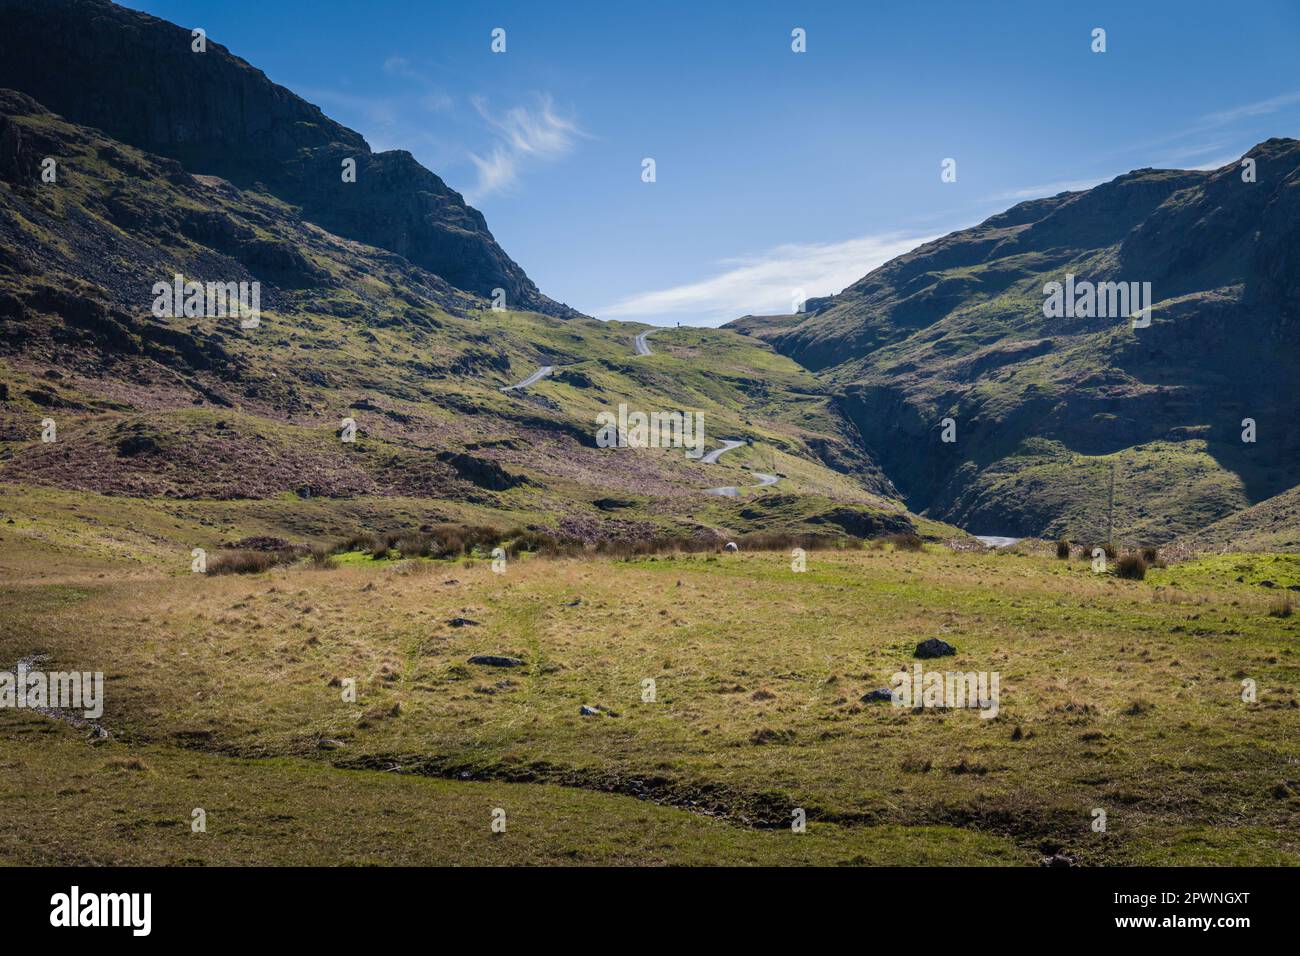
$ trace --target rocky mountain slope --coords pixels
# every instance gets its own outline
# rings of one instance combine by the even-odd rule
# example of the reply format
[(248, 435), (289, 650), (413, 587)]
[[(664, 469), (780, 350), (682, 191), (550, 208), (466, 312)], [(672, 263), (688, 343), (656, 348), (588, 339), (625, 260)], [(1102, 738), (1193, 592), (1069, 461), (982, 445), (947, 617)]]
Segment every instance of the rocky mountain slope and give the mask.
[[(393, 252), (460, 288), (486, 297), (502, 287), (508, 306), (566, 317), (574, 311), (542, 295), (521, 268), (496, 244), (481, 213), (404, 150), (374, 153), (359, 134), (329, 119), (317, 108), (277, 84), (209, 37), (204, 52), (194, 52), (190, 29), (101, 0), (0, 0), (0, 86), (25, 92), (47, 108), (71, 120), (101, 130), (114, 139), (180, 162), (190, 173), (217, 175), (244, 189), (253, 185), (301, 209), (304, 218), (340, 236)], [(345, 159), (356, 159), (356, 182), (343, 182), (342, 164)]]
[[(1253, 181), (1235, 164), (1213, 172), (1141, 169), (1093, 189), (1031, 201), (895, 259), (799, 316), (744, 318), (721, 330), (660, 330), (651, 355), (638, 354), (635, 326), (596, 322), (544, 296), (493, 239), (481, 215), (406, 152), (373, 153), (363, 140), (213, 41), (196, 53), (189, 30), (100, 0), (0, 0), (0, 480), (85, 493), (212, 501), (366, 502), (373, 521), (507, 518), (583, 537), (701, 531), (838, 529), (868, 535), (912, 528), (948, 534), (947, 522), (987, 534), (1104, 537), (1113, 482), (1116, 538), (1129, 544), (1190, 540), (1204, 528), (1271, 546), (1292, 538), (1285, 495), (1300, 484), (1296, 346), (1300, 288), (1300, 142), (1274, 138), (1252, 149)], [(687, 460), (679, 450), (597, 448), (595, 415), (618, 408), (704, 411), (711, 446), (742, 441), (715, 465)], [(227, 317), (153, 315), (154, 284), (179, 274), (198, 281), (259, 282), (263, 320), (252, 330)], [(1134, 328), (1127, 313), (1045, 315), (1044, 286), (1070, 275), (1082, 282), (1150, 283), (1150, 324)], [(57, 421), (59, 442), (39, 441), (44, 418)], [(339, 441), (342, 419), (357, 422), (358, 442)], [(546, 365), (556, 370), (524, 388), (507, 389)], [(505, 288), (507, 311), (491, 310), (486, 296)], [(345, 159), (357, 160), (356, 183), (339, 175)], [(735, 486), (738, 497), (704, 494)]]
[[(1156, 544), (1197, 529), (1300, 484), (1300, 364), (1300, 141), (1272, 138), (1249, 151), (1256, 179), (1248, 182), (1239, 163), (1211, 172), (1141, 169), (1091, 189), (1028, 202), (886, 263), (837, 295), (810, 302), (807, 316), (741, 318), (730, 327), (768, 342), (832, 384), (871, 452), (914, 509), (979, 532), (1018, 535), (1072, 535), (1091, 541), (1104, 534), (1111, 475), (1115, 475), (1115, 524), (1120, 540)], [(1044, 284), (1064, 282), (1068, 273), (1078, 281), (1151, 283), (1150, 326), (1135, 328), (1128, 315), (1046, 317)], [(1255, 442), (1243, 441), (1246, 418), (1255, 422)]]
[[(228, 502), (213, 519), (226, 541), (250, 532), (330, 538), (351, 527), (395, 529), (439, 521), (516, 524), (587, 539), (771, 529), (879, 534), (917, 527), (816, 378), (766, 346), (725, 330), (661, 330), (648, 357), (633, 346), (641, 327), (503, 309), (391, 251), (333, 234), (261, 185), (242, 187), (73, 124), (19, 91), (0, 91), (0, 484), (68, 493), (47, 501), (67, 534), (87, 532), (73, 517), (95, 495), (140, 497), (179, 517), (172, 502)], [(708, 449), (730, 440), (746, 443), (713, 465), (689, 460), (681, 448), (599, 448), (596, 416), (623, 404), (633, 410), (701, 412)], [(237, 315), (155, 315), (155, 284), (185, 280), (260, 283), (260, 323), (245, 328)], [(781, 476), (774, 489), (729, 498), (705, 493), (711, 486), (755, 486), (754, 469)], [(545, 365), (554, 373), (526, 388), (503, 390)], [(342, 441), (343, 419), (355, 421), (355, 442)], [(41, 178), (46, 158), (56, 160), (56, 181)], [(55, 441), (41, 441), (46, 419), (56, 428)]]

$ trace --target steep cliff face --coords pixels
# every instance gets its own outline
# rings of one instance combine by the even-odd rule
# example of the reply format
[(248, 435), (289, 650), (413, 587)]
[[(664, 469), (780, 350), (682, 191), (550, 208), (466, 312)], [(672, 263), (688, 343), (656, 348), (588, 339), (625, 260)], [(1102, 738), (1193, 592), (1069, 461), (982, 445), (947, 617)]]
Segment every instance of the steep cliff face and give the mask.
[[(209, 38), (203, 53), (193, 51), (191, 30), (102, 0), (0, 0), (0, 86), (19, 90), (72, 121), (100, 129), (114, 139), (177, 160), (190, 172), (220, 176), (243, 188), (258, 182), (277, 197), (302, 208), (303, 217), (341, 236), (395, 252), (461, 289), (483, 296), (504, 288), (508, 307), (567, 317), (577, 313), (541, 294), (525, 273), (496, 243), (481, 213), (405, 151), (373, 153), (361, 135), (339, 124)], [(356, 182), (343, 183), (342, 161), (356, 159)]]
[[(1300, 361), (1300, 141), (1272, 138), (1247, 151), (1256, 168), (1252, 181), (1237, 162), (1216, 171), (1136, 170), (1089, 190), (1023, 203), (970, 229), (952, 233), (881, 266), (837, 295), (810, 301), (808, 317), (745, 318), (734, 324), (838, 384), (843, 407), (911, 508), (988, 534), (1104, 534), (1110, 473), (1118, 475), (1116, 527), (1131, 538), (1155, 543), (1195, 529), (1300, 484)], [(1045, 315), (1044, 286), (1069, 274), (1088, 282), (1150, 283), (1150, 326), (1133, 329), (1127, 314)], [(1242, 441), (1247, 418), (1254, 422), (1256, 441)]]

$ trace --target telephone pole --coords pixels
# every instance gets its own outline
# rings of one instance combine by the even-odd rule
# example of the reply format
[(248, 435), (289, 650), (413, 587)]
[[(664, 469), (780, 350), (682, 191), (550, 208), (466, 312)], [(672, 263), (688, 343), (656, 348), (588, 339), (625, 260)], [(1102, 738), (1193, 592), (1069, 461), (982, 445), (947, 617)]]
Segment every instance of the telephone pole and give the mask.
[(1113, 547), (1113, 511), (1115, 479), (1117, 463), (1113, 460), (1110, 475), (1108, 497), (1107, 535), (1106, 542), (1108, 546)]

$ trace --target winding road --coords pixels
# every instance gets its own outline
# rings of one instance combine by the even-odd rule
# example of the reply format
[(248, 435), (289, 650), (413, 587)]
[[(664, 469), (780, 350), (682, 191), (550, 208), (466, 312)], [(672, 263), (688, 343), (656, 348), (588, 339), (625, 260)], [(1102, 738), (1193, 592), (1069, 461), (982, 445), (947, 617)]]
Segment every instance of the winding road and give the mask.
[[(724, 453), (747, 444), (738, 440), (724, 440), (721, 446), (709, 452), (700, 459), (701, 464), (716, 464)], [(649, 329), (638, 334), (634, 341), (637, 356), (647, 356), (653, 353), (646, 339), (658, 329)], [(747, 487), (758, 488), (767, 487), (779, 483), (780, 477), (776, 475), (754, 472), (754, 476), (758, 479), (758, 484)], [(706, 489), (706, 493), (726, 497), (737, 497), (741, 490), (736, 486), (722, 486)]]
[(702, 464), (716, 464), (721, 455), (745, 444), (745, 441), (728, 440), (724, 440), (723, 445), (703, 456), (700, 460)]
[(548, 365), (543, 366), (523, 380), (515, 384), (507, 386), (500, 387), (498, 391), (507, 392), (525, 388), (534, 384), (551, 374), (555, 370), (555, 366)]
[[(710, 452), (700, 460), (702, 464), (716, 464), (721, 455), (747, 443), (742, 441), (724, 440), (722, 446)], [(779, 476), (765, 473), (753, 472), (754, 476), (759, 479), (758, 484), (747, 487), (756, 488), (768, 487), (775, 484), (780, 480)], [(740, 489), (736, 486), (723, 486), (707, 489), (705, 493), (727, 497), (735, 497), (739, 495)]]
[[(515, 384), (498, 388), (503, 393), (524, 389), (535, 384), (553, 373), (557, 366), (547, 365), (539, 368), (523, 380)], [(723, 440), (721, 446), (710, 451), (699, 460), (701, 464), (717, 464), (722, 455), (747, 443), (740, 440)], [(653, 355), (647, 340), (648, 336), (658, 329), (649, 329), (635, 336), (634, 344), (637, 356)], [(780, 481), (780, 476), (771, 474), (753, 472), (759, 483), (746, 487), (759, 488), (774, 485)], [(722, 486), (706, 489), (706, 493), (726, 497), (737, 497), (741, 489), (736, 486)]]

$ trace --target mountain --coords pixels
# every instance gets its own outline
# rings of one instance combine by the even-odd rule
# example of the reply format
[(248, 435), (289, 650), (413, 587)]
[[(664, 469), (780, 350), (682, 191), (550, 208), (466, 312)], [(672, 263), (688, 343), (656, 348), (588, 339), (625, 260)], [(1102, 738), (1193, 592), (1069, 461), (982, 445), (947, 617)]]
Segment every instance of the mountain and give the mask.
[[(917, 530), (932, 536), (959, 532), (910, 516), (816, 377), (762, 343), (725, 330), (655, 330), (651, 355), (638, 355), (633, 341), (646, 327), (511, 308), (502, 310), (399, 253), (330, 231), (261, 181), (241, 185), (70, 121), (23, 92), (0, 89), (0, 482), (15, 499), (52, 510), (39, 520), (21, 508), (24, 530), (71, 553), (90, 548), (118, 553), (124, 534), (141, 554), (160, 551), (156, 521), (211, 527), (203, 547), (257, 535), (324, 543), (353, 528), (395, 532), (442, 521), (524, 527), (583, 540), (634, 540), (662, 534), (721, 537), (759, 529), (865, 535)], [(623, 405), (632, 410), (701, 412), (706, 448), (741, 443), (715, 464), (689, 460), (680, 448), (601, 448), (596, 417)], [(237, 315), (159, 309), (157, 286), (171, 287), (177, 275), (194, 282), (259, 284), (260, 321), (246, 328)], [(80, 519), (85, 504), (107, 496), (109, 513), (143, 500), (151, 518), (111, 530)], [(526, 388), (510, 388), (546, 366), (554, 371)], [(777, 484), (758, 492), (755, 471), (776, 476)], [(355, 442), (341, 441), (345, 418), (356, 423)], [(55, 181), (43, 179), (47, 158), (55, 161)], [(47, 419), (55, 426), (54, 441), (41, 440)], [(706, 493), (732, 485), (733, 496)]]
[[(191, 173), (217, 175), (242, 188), (257, 186), (301, 210), (304, 218), (339, 236), (396, 253), (457, 287), (484, 297), (502, 287), (508, 306), (565, 317), (577, 313), (541, 294), (525, 273), (496, 243), (481, 213), (404, 150), (374, 153), (361, 135), (339, 124), (209, 38), (204, 52), (193, 52), (191, 30), (102, 0), (0, 0), (0, 86), (25, 92), (48, 109), (139, 149), (177, 160)], [(343, 160), (356, 159), (356, 182), (343, 182)]]
[[(1140, 169), (1093, 188), (1025, 202), (972, 228), (930, 242), (877, 268), (837, 295), (809, 301), (807, 315), (742, 318), (729, 327), (775, 346), (828, 382), (873, 455), (913, 510), (983, 533), (1101, 538), (1105, 535), (1111, 474), (1115, 474), (1115, 535), (1124, 542), (1158, 544), (1209, 524), (1300, 485), (1300, 365), (1300, 142), (1270, 138), (1245, 154), (1254, 161), (1254, 182), (1238, 162), (1210, 172)], [(1047, 317), (1045, 285), (1075, 281), (1151, 283), (1150, 325), (1139, 328), (1124, 314)], [(1243, 441), (1245, 418), (1255, 422), (1255, 442)]]
[[(585, 539), (766, 530), (957, 535), (954, 524), (980, 533), (1101, 540), (1111, 517), (1120, 543), (1239, 542), (1269, 548), (1294, 539), (1290, 495), (1299, 485), (1300, 142), (1273, 138), (1252, 149), (1253, 178), (1237, 163), (1215, 171), (1137, 170), (1094, 188), (1031, 201), (901, 256), (797, 316), (745, 317), (720, 330), (658, 329), (645, 356), (633, 344), (643, 326), (598, 322), (542, 295), (459, 195), (403, 151), (373, 153), (363, 140), (213, 41), (196, 53), (187, 29), (98, 0), (0, 0), (0, 481), (57, 494), (129, 496), (160, 502), (220, 502), (224, 529), (320, 537), (348, 522), (393, 529), (438, 520), (517, 523)], [(605, 449), (596, 442), (596, 415), (618, 409), (703, 412), (709, 448), (739, 442), (715, 464), (686, 459), (680, 449)], [(174, 279), (260, 284), (262, 323), (249, 329), (229, 317), (157, 313), (155, 286)], [(1149, 325), (1130, 322), (1133, 311), (1046, 309), (1047, 288), (1123, 282), (1150, 291)], [(343, 418), (357, 423), (356, 443), (338, 440)], [(39, 440), (44, 418), (56, 420), (59, 441)], [(357, 159), (356, 183), (339, 175), (344, 159)], [(505, 311), (489, 305), (495, 288), (506, 289)]]

